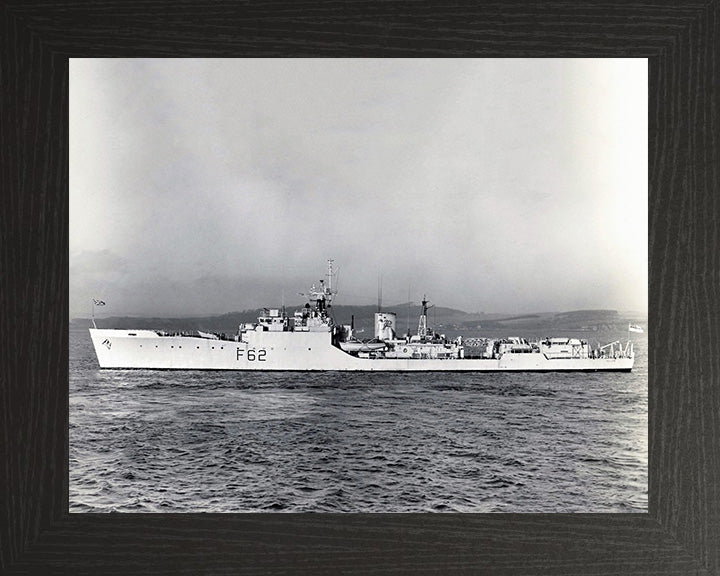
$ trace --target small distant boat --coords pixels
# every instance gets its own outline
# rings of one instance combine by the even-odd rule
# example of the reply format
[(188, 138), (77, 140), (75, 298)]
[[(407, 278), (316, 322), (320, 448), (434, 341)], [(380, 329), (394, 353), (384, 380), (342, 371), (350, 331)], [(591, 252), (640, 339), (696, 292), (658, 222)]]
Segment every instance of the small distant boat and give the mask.
[(197, 331), (200, 337), (186, 334), (170, 334), (157, 330), (127, 330), (90, 328), (90, 333), (100, 368), (187, 369), (198, 370), (353, 371), (471, 371), (631, 371), (634, 363), (633, 343), (629, 339), (625, 345), (616, 341), (592, 351), (586, 341), (574, 338), (551, 338), (530, 342), (520, 337), (470, 339), (478, 341), (470, 358), (462, 338), (448, 339), (427, 326), (428, 301), (424, 298), (416, 335), (396, 335), (396, 315), (391, 312), (375, 312), (375, 334), (372, 340), (358, 340), (353, 325), (336, 325), (331, 313), (333, 268), (331, 259), (328, 263), (328, 283), (321, 279), (319, 288), (313, 285), (308, 294), (308, 302), (291, 316), (279, 309), (264, 309), (257, 322), (241, 324), (233, 337)]

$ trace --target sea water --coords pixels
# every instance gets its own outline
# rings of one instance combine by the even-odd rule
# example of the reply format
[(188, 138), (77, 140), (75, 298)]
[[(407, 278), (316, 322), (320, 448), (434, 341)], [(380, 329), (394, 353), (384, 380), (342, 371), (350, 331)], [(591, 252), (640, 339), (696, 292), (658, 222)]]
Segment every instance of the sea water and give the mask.
[(87, 330), (70, 330), (70, 512), (647, 512), (647, 479), (647, 335), (636, 335), (636, 362), (632, 373), (277, 373), (198, 371), (100, 370)]

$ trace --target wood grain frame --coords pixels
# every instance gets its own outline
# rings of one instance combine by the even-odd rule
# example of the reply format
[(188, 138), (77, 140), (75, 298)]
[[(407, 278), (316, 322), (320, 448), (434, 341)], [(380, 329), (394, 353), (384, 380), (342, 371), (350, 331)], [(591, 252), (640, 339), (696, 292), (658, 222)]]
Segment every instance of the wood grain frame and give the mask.
[[(0, 572), (11, 574), (313, 574), (424, 573), (523, 574), (720, 574), (720, 272), (718, 247), (720, 66), (718, 1), (496, 2), (299, 2), (108, 0), (87, 4), (64, 0), (44, 4), (7, 0), (0, 7), (0, 175), (2, 211), (0, 221)], [(649, 514), (534, 514), (214, 515), (68, 514), (68, 57), (217, 56), (636, 57), (649, 58), (649, 247), (650, 261)]]

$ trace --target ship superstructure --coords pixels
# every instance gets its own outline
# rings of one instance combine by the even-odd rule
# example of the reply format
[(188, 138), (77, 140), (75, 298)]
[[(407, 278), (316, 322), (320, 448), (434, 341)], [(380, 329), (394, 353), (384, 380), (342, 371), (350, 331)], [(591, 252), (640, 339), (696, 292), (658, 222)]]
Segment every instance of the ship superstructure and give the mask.
[(321, 280), (306, 293), (307, 303), (290, 315), (282, 308), (265, 308), (256, 322), (241, 324), (233, 337), (202, 332), (173, 334), (154, 330), (89, 329), (99, 364), (103, 368), (228, 370), (337, 371), (631, 371), (634, 361), (633, 343), (629, 341), (624, 345), (616, 341), (593, 351), (585, 340), (573, 338), (551, 338), (530, 342), (520, 337), (498, 338), (448, 339), (427, 325), (428, 300), (423, 296), (417, 334), (397, 335), (395, 313), (378, 310), (374, 319), (374, 338), (365, 340), (357, 338), (352, 320), (348, 326), (335, 323), (332, 312), (333, 288), (333, 260), (328, 260), (327, 282)]

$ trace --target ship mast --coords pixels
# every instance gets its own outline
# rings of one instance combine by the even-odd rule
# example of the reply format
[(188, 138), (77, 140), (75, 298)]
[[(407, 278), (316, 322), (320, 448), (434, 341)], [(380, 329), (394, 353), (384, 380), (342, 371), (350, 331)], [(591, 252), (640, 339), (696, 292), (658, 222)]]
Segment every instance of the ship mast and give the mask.
[[(323, 290), (325, 296), (327, 300), (327, 311), (332, 319), (332, 300), (333, 294), (332, 290), (333, 268), (334, 259), (328, 259), (328, 270), (327, 274), (328, 280), (327, 286)], [(321, 282), (322, 285), (322, 279)]]
[(378, 285), (377, 306), (377, 311), (378, 313), (382, 312), (382, 275), (378, 275)]
[(418, 328), (418, 337), (422, 338), (426, 337), (427, 333), (427, 306), (428, 302), (424, 294), (422, 302), (422, 310), (419, 321)]
[(332, 259), (328, 259), (328, 274), (327, 272), (328, 280), (328, 291), (331, 296), (332, 294), (332, 290), (333, 264), (334, 260)]

